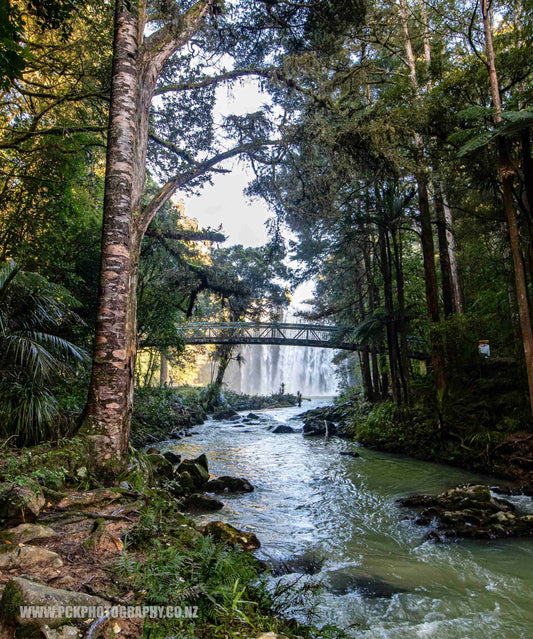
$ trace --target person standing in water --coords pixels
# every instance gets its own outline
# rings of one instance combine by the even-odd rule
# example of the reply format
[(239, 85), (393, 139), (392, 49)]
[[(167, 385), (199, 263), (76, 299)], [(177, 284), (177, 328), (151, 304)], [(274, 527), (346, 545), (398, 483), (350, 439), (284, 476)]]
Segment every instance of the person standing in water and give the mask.
[(297, 401), (298, 407), (301, 407), (302, 403), (302, 395), (300, 391), (298, 389), (297, 394)]

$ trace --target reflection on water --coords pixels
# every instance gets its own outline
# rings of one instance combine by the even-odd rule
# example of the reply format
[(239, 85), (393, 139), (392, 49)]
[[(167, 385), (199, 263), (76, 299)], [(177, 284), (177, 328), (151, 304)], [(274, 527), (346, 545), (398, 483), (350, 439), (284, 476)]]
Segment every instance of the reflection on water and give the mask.
[[(533, 639), (533, 540), (505, 540), (494, 542), (464, 542), (439, 545), (423, 542), (426, 530), (403, 520), (404, 513), (396, 504), (397, 497), (416, 492), (436, 492), (466, 481), (487, 480), (459, 469), (361, 449), (360, 459), (338, 454), (356, 445), (348, 441), (303, 438), (301, 434), (273, 434), (267, 429), (275, 423), (286, 422), (303, 409), (291, 408), (258, 412), (262, 420), (238, 426), (233, 423), (210, 422), (196, 428), (197, 435), (171, 444), (185, 458), (207, 453), (211, 474), (247, 477), (256, 488), (252, 494), (222, 497), (226, 508), (207, 518), (222, 519), (258, 535), (262, 543), (259, 557), (280, 562), (308, 553), (320, 559), (321, 571), (309, 579), (321, 579), (325, 585), (317, 611), (320, 623), (332, 622), (346, 629), (353, 637), (407, 639), (420, 638), (443, 639)], [(531, 510), (531, 499), (519, 499), (516, 506)], [(301, 421), (290, 420), (289, 425), (301, 429)], [(305, 409), (320, 404), (316, 400)]]

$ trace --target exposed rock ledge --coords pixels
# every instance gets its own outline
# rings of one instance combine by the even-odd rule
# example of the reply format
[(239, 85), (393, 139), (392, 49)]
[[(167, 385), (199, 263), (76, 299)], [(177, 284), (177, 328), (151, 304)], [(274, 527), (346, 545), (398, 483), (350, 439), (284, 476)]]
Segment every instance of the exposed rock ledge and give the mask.
[(437, 541), (442, 541), (457, 538), (493, 539), (509, 536), (533, 536), (533, 515), (519, 514), (510, 502), (494, 497), (486, 485), (466, 485), (449, 490), (436, 496), (424, 495), (416, 495), (398, 500), (402, 506), (415, 509), (418, 513), (408, 518), (420, 525), (434, 525), (427, 538)]

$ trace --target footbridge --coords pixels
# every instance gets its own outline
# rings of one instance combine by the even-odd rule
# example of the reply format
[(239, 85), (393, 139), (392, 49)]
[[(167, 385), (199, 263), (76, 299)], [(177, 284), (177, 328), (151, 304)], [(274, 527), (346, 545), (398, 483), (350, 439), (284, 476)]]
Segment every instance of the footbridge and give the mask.
[(260, 344), (310, 346), (357, 351), (362, 349), (356, 342), (350, 333), (354, 330), (324, 325), (291, 324), (285, 323), (243, 322), (198, 322), (185, 324), (177, 328), (178, 336), (187, 344)]
[[(304, 346), (327, 348), (354, 351), (360, 351), (364, 348), (355, 338), (355, 329), (344, 327), (310, 324), (268, 323), (258, 322), (196, 322), (182, 325), (177, 328), (178, 335), (186, 345), (215, 344), (233, 344), (237, 345), (258, 344)], [(425, 359), (426, 355), (415, 352), (414, 344), (411, 344), (413, 351), (410, 356), (417, 359)]]

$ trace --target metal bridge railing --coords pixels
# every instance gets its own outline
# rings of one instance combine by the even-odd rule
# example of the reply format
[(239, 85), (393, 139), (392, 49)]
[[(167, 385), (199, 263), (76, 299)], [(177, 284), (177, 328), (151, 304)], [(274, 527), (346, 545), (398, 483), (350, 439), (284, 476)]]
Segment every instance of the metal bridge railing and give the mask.
[(177, 332), (186, 344), (228, 343), (243, 344), (254, 344), (252, 343), (316, 346), (354, 350), (358, 348), (348, 329), (323, 325), (278, 323), (244, 322), (197, 322), (184, 325), (178, 327)]

